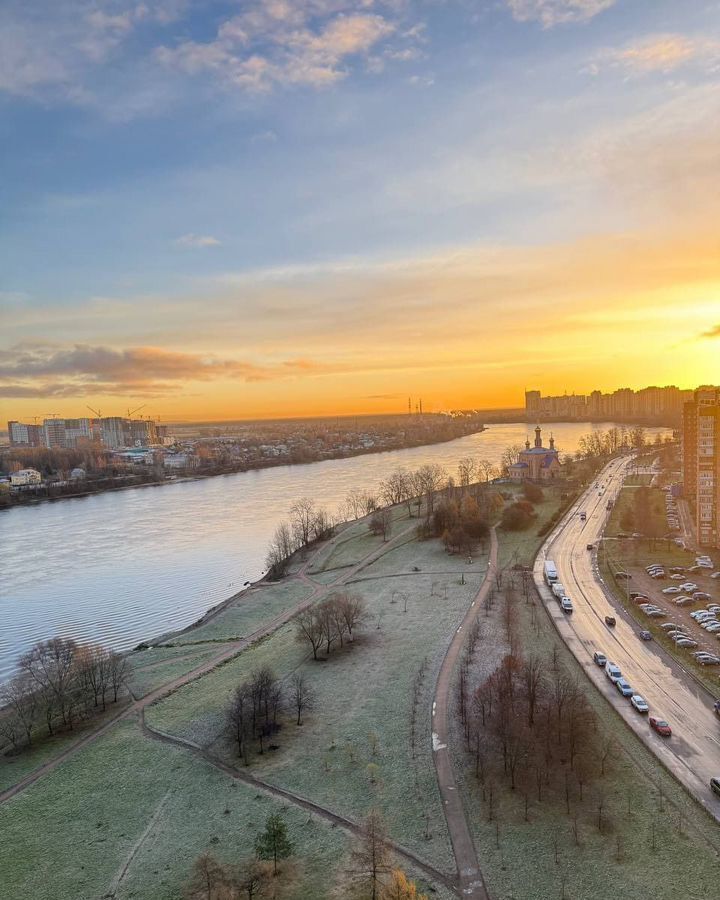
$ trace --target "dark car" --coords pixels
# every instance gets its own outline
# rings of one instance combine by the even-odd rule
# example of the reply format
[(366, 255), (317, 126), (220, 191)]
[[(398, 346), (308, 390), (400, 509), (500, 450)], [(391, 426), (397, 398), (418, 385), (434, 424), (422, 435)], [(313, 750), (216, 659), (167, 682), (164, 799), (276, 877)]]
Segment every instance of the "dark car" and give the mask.
[(720, 795), (720, 778), (711, 778), (710, 782), (710, 786), (713, 792)]
[(605, 622), (609, 627), (613, 627), (616, 625), (616, 621), (615, 617), (611, 616), (605, 616)]
[(633, 577), (628, 573), (623, 571), (619, 571), (615, 573), (615, 578), (618, 579), (630, 580)]
[(652, 640), (652, 633), (646, 630), (641, 630), (639, 633), (639, 637), (644, 641), (648, 641)]
[(720, 700), (716, 700), (714, 704), (714, 711), (716, 715), (720, 718)]
[(594, 546), (594, 544), (590, 543), (589, 542), (586, 546), (587, 551), (591, 551), (595, 549)]
[(646, 596), (643, 592), (639, 591), (632, 591), (629, 593), (629, 597), (634, 600), (635, 599), (639, 597), (644, 597)]
[(664, 720), (654, 716), (650, 716), (648, 722), (649, 720), (650, 727), (663, 737), (670, 737), (672, 734), (672, 730), (669, 724)]

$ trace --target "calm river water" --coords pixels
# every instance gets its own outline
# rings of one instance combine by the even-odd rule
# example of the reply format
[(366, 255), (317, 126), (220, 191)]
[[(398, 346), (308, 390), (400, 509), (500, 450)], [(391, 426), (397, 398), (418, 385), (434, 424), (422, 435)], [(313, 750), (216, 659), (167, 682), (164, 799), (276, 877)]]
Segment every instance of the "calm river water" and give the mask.
[[(18, 655), (38, 640), (57, 635), (100, 640), (122, 650), (171, 629), (186, 626), (211, 607), (263, 573), (266, 547), (277, 523), (285, 517), (294, 499), (306, 496), (335, 512), (352, 488), (371, 489), (397, 467), (413, 469), (425, 463), (439, 463), (455, 475), (458, 459), (467, 456), (498, 462), (506, 446), (523, 442), (533, 428), (522, 423), (490, 426), (485, 432), (441, 444), (299, 466), (288, 466), (16, 508), (0, 514), (0, 616), (0, 680), (8, 676)], [(558, 423), (543, 425), (546, 438), (551, 430), (561, 451), (573, 452), (581, 435), (604, 425)], [(667, 429), (647, 429), (650, 435)]]

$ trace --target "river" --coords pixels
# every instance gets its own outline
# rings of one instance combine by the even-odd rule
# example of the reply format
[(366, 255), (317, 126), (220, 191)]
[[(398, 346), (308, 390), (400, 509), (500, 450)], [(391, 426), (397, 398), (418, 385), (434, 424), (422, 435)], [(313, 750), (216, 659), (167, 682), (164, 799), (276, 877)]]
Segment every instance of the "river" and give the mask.
[[(58, 635), (97, 640), (122, 650), (161, 633), (190, 624), (209, 608), (262, 575), (267, 544), (278, 522), (287, 516), (292, 500), (306, 496), (335, 513), (352, 488), (371, 489), (396, 468), (415, 469), (425, 463), (437, 463), (456, 475), (458, 459), (468, 456), (498, 463), (505, 447), (533, 438), (531, 426), (520, 423), (489, 426), (486, 431), (446, 443), (297, 466), (287, 466), (13, 508), (0, 514), (0, 613), (3, 627), (0, 633), (0, 680), (8, 677), (19, 654), (38, 640)], [(552, 431), (561, 452), (574, 452), (581, 434), (612, 424), (545, 423), (544, 435)], [(650, 437), (668, 430), (646, 429)]]

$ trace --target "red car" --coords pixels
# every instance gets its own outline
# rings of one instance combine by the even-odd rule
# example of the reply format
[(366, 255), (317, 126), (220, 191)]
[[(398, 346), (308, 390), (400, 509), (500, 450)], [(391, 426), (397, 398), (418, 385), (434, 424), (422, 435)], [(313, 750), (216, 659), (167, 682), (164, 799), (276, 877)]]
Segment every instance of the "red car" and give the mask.
[(670, 737), (672, 734), (672, 730), (669, 724), (664, 720), (654, 716), (650, 716), (649, 721), (650, 727), (660, 735), (666, 737)]

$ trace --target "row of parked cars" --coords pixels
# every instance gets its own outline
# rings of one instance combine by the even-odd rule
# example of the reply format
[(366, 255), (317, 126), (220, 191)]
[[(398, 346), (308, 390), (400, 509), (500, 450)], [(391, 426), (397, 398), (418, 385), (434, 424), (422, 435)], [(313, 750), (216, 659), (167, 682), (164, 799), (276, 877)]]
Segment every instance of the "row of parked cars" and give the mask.
[(675, 499), (669, 491), (666, 494), (666, 515), (668, 526), (671, 532), (679, 532), (681, 528), (677, 506)]
[[(639, 714), (649, 714), (649, 706), (647, 702), (640, 694), (636, 693), (624, 677), (619, 667), (611, 661), (601, 651), (596, 651), (593, 656), (593, 660), (599, 667), (603, 668), (607, 677), (616, 687), (619, 693), (624, 697), (629, 698), (630, 703)], [(655, 716), (649, 716), (648, 720), (651, 728), (664, 737), (670, 737), (672, 733), (671, 726), (662, 718)]]

